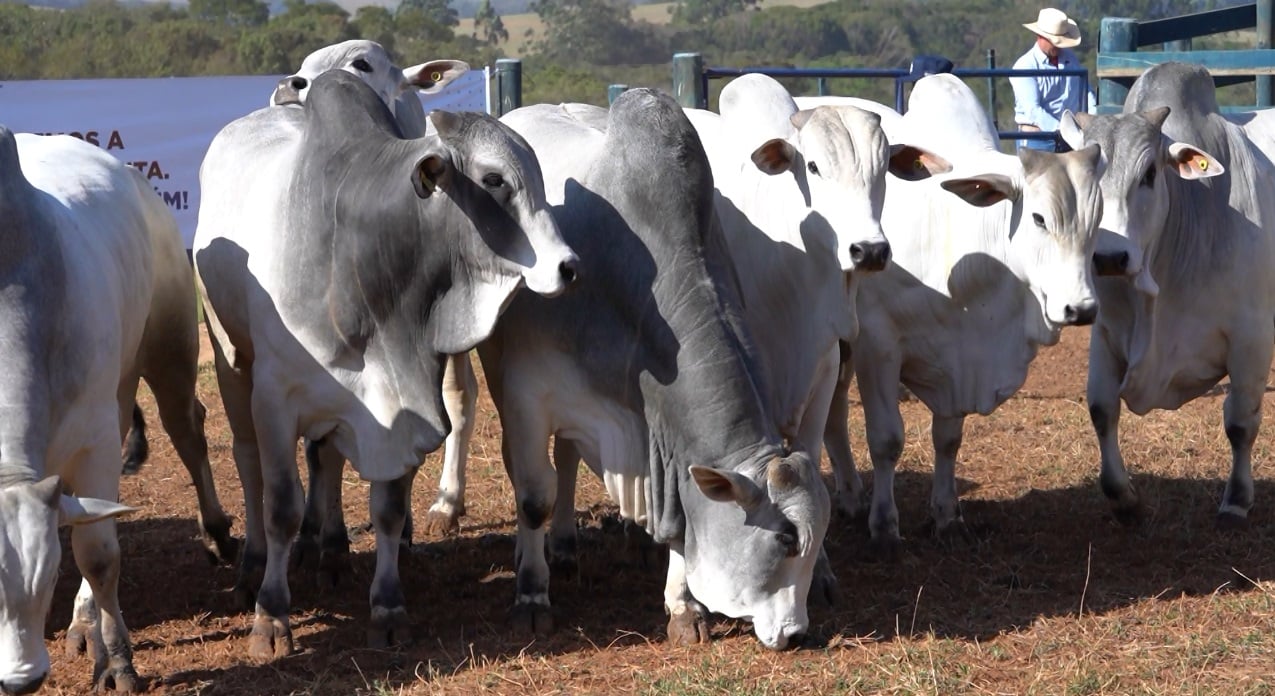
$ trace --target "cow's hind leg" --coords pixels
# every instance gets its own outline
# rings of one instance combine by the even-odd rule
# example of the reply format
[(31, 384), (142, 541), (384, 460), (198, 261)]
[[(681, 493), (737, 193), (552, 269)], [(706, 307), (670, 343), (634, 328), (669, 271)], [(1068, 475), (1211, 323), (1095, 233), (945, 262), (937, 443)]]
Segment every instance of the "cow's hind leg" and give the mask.
[(1224, 403), (1224, 420), (1225, 432), (1232, 449), (1232, 467), (1217, 516), (1217, 525), (1223, 529), (1248, 527), (1248, 514), (1254, 502), (1254, 487), (1251, 468), (1252, 451), (1262, 420), (1261, 410), (1267, 375), (1272, 357), (1272, 335), (1264, 334), (1248, 342), (1236, 341), (1231, 345), (1228, 369), (1231, 376), (1231, 390)]
[(346, 459), (325, 439), (306, 442), (305, 455), (309, 476), (304, 516), (294, 552), (295, 557), (294, 566), (316, 562), (321, 580), (332, 586), (338, 585), (341, 575), (348, 569), (350, 541), (344, 518), (342, 504), (342, 476)]
[(685, 558), (680, 542), (669, 545), (669, 564), (665, 590), (665, 607), (669, 617), (667, 630), (669, 642), (676, 646), (683, 646), (709, 642), (709, 633), (707, 623), (707, 611), (691, 594), (686, 578)]
[(580, 456), (575, 445), (571, 440), (555, 435), (553, 447), (553, 461), (557, 479), (557, 491), (548, 542), (549, 559), (555, 569), (572, 576), (578, 572), (578, 538), (574, 504)]
[(838, 511), (852, 520), (863, 516), (867, 510), (862, 479), (857, 471), (851, 446), (848, 423), (849, 415), (849, 390), (853, 376), (853, 367), (846, 347), (842, 352), (842, 359), (836, 384), (832, 396), (823, 436), (823, 441), (832, 469), (834, 480), (834, 491)]
[(543, 409), (535, 407), (503, 409), (502, 416), (511, 411), (519, 415), (513, 418), (502, 418), (502, 448), (506, 469), (514, 489), (518, 525), (515, 554), (516, 576), (516, 599), (510, 615), (516, 631), (542, 636), (552, 632), (553, 624), (549, 598), (549, 584), (550, 576), (545, 547), (546, 528), (554, 509), (557, 488), (556, 473), (549, 460), (546, 444), (550, 430), (547, 423), (522, 421), (543, 416)]
[(1108, 345), (1103, 330), (1094, 330), (1091, 335), (1089, 368), (1086, 397), (1089, 404), (1089, 413), (1098, 441), (1101, 460), (1099, 482), (1102, 491), (1109, 501), (1116, 517), (1121, 523), (1132, 524), (1141, 517), (1141, 503), (1128, 473), (1119, 448), (1119, 421), (1121, 413), (1119, 389), (1126, 368)]
[(124, 442), (124, 453), (122, 465), (122, 473), (130, 475), (136, 474), (149, 455), (149, 447), (146, 432), (146, 425), (143, 412), (139, 405), (134, 403), (132, 408), (131, 421), (131, 427)]
[(866, 358), (856, 371), (864, 407), (867, 439), (874, 472), (874, 483), (869, 519), (869, 525), (873, 546), (884, 556), (891, 557), (897, 554), (900, 542), (898, 513), (893, 494), (895, 470), (904, 445), (904, 426), (898, 405), (899, 383), (899, 363), (891, 357), (883, 356), (879, 361)]
[(459, 531), (459, 518), (465, 515), (465, 469), (469, 446), (473, 434), (478, 386), (469, 353), (448, 356), (443, 379), (443, 401), (452, 429), (444, 443), (443, 467), (440, 477), (438, 498), (426, 515), (426, 533), (433, 536), (441, 536)]
[(368, 633), (369, 648), (385, 648), (410, 642), (409, 620), (399, 574), (399, 559), (400, 543), (410, 500), (411, 483), (415, 475), (414, 471), (394, 481), (372, 483), (369, 504), (376, 540), (376, 568), (370, 592), (371, 617)]
[(932, 438), (935, 454), (935, 465), (931, 496), (931, 512), (935, 526), (935, 535), (943, 539), (968, 539), (970, 534), (965, 524), (960, 507), (955, 474), (957, 459), (962, 442), (964, 417), (945, 417), (933, 416), (932, 421)]

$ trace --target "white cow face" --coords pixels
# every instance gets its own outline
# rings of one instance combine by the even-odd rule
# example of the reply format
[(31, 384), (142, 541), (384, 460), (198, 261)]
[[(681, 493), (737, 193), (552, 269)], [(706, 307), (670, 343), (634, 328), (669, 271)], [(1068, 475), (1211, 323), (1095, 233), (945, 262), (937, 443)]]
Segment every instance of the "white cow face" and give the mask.
[[(414, 90), (430, 93), (436, 92), (469, 69), (468, 63), (454, 60), (434, 60), (404, 69), (395, 65), (387, 51), (379, 43), (365, 40), (351, 40), (318, 49), (306, 57), (297, 73), (281, 80), (270, 100), (270, 106), (305, 102), (313, 78), (329, 70), (343, 70), (357, 76), (372, 88), (400, 122), (412, 126), (407, 136), (416, 137), (424, 134), (424, 124), (415, 122), (423, 119), (423, 112), (418, 101), (399, 99)], [(414, 113), (402, 113), (406, 109), (411, 109)]]
[(1090, 263), (1102, 206), (1098, 181), (1101, 175), (1099, 147), (1093, 146), (1079, 151), (1060, 155), (1027, 150), (1018, 153), (1022, 170), (1011, 175), (993, 174), (944, 181), (941, 185), (973, 205), (984, 207), (1008, 200), (1013, 203), (1009, 224), (1009, 266), (1016, 276), (1026, 283), (1042, 309), (1044, 322), (1055, 341), (1062, 326), (1091, 324), (1096, 317), (1097, 308)]
[(31, 693), (39, 687), (48, 674), (50, 663), (44, 640), (44, 624), (51, 602), (61, 558), (61, 549), (57, 531), (58, 525), (88, 523), (133, 510), (115, 503), (93, 499), (79, 499), (61, 494), (61, 481), (56, 477), (49, 477), (37, 483), (16, 484), (0, 490), (0, 693), (9, 694)]
[(909, 180), (918, 180), (951, 169), (945, 161), (933, 154), (911, 146), (890, 146), (882, 129), (879, 115), (851, 106), (824, 106), (795, 112), (790, 120), (797, 133), (791, 142), (781, 139), (767, 141), (753, 153), (752, 159), (761, 171), (774, 176), (791, 170), (812, 214), (803, 225), (803, 236), (817, 232), (815, 228), (830, 231), (841, 268), (846, 271), (878, 271), (885, 268), (891, 257), (890, 247), (881, 229), (880, 218), (884, 200), (886, 171)]
[(1170, 141), (1160, 130), (1171, 110), (1166, 106), (1145, 112), (1094, 117), (1087, 114), (1064, 114), (1061, 129), (1064, 138), (1075, 146), (1087, 143), (1100, 145), (1107, 165), (1101, 180), (1103, 207), (1098, 243), (1094, 256), (1095, 269), (1101, 275), (1125, 275), (1133, 278), (1137, 289), (1152, 296), (1158, 293), (1158, 284), (1146, 262), (1151, 248), (1156, 244), (1170, 213), (1169, 177), (1187, 180), (1209, 178), (1224, 173), (1225, 169), (1215, 158), (1192, 145)]
[(793, 637), (808, 630), (807, 601), (815, 563), (828, 527), (831, 506), (827, 492), (807, 454), (799, 453), (772, 460), (758, 476), (760, 483), (741, 473), (698, 466), (689, 467), (697, 489), (688, 495), (704, 497), (686, 504), (688, 519), (685, 548), (687, 583), (694, 597), (712, 611), (753, 621), (756, 637), (770, 649), (784, 649)]

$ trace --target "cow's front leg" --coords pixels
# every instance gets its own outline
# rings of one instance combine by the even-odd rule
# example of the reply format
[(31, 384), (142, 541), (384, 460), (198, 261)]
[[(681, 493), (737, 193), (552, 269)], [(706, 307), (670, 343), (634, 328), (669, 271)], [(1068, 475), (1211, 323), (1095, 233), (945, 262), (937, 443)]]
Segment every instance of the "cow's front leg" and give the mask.
[[(502, 443), (505, 465), (514, 489), (518, 528), (515, 554), (516, 576), (516, 599), (510, 614), (515, 631), (542, 636), (553, 632), (553, 623), (549, 597), (550, 573), (545, 550), (546, 527), (554, 510), (558, 475), (549, 461), (547, 446), (549, 429), (546, 424), (527, 424), (506, 418)], [(539, 409), (516, 409), (524, 416), (540, 413)]]
[(465, 470), (469, 448), (475, 424), (475, 414), (478, 386), (469, 354), (450, 355), (446, 361), (442, 389), (444, 406), (452, 428), (444, 443), (443, 465), (440, 476), (438, 497), (426, 515), (426, 534), (440, 536), (457, 532), (459, 528), (459, 518), (465, 515)]
[[(121, 693), (134, 693), (142, 685), (133, 665), (131, 645), (118, 600), (118, 590), (120, 570), (120, 554), (114, 518), (77, 526), (72, 531), (72, 546), (77, 566), (92, 593), (92, 601), (96, 606), (96, 621), (91, 624), (94, 659), (93, 680), (97, 690), (112, 688)], [(87, 495), (112, 500), (118, 495), (87, 489)], [(86, 607), (91, 621), (92, 608)]]
[(838, 377), (831, 399), (823, 436), (823, 442), (832, 468), (834, 479), (834, 491), (838, 511), (852, 520), (861, 517), (867, 510), (863, 482), (856, 468), (851, 444), (848, 424), (849, 414), (849, 390), (853, 374), (853, 366), (847, 347), (843, 352)]
[(349, 550), (350, 542), (342, 507), (342, 477), (346, 459), (325, 439), (306, 442), (305, 455), (309, 476), (309, 486), (306, 493), (304, 515), (294, 552), (294, 564), (299, 566), (317, 562), (318, 575), (325, 584), (332, 586), (338, 585), (341, 576), (349, 567)]
[(670, 543), (669, 548), (669, 564), (665, 590), (665, 607), (669, 617), (667, 630), (669, 642), (676, 646), (683, 646), (709, 642), (709, 633), (707, 623), (707, 611), (692, 595), (687, 582), (682, 543)]
[(411, 639), (409, 621), (399, 574), (399, 550), (410, 498), (411, 483), (415, 475), (414, 471), (393, 481), (372, 483), (369, 503), (376, 539), (376, 568), (370, 592), (371, 619), (368, 634), (369, 648), (382, 648), (409, 643)]
[(931, 496), (931, 512), (934, 522), (936, 535), (941, 538), (968, 537), (969, 532), (965, 526), (960, 507), (957, 489), (956, 470), (957, 457), (962, 443), (964, 417), (945, 417), (933, 416), (932, 421), (932, 437), (935, 455), (935, 464)]
[(245, 540), (240, 552), (238, 573), (233, 591), (240, 604), (246, 609), (254, 607), (256, 590), (260, 586), (266, 551), (266, 545), (263, 515), (263, 490), (260, 455), (256, 429), (252, 416), (252, 402), (253, 380), (250, 367), (237, 368), (230, 365), (213, 331), (208, 331), (214, 338), (212, 342), (219, 389), (226, 417), (232, 432), (232, 446), (233, 456), (243, 492)]
[(888, 557), (897, 554), (900, 543), (898, 512), (893, 495), (895, 469), (904, 445), (904, 424), (898, 408), (899, 382), (899, 363), (893, 356), (882, 356), (878, 362), (866, 357), (856, 368), (865, 414), (866, 433), (874, 472), (874, 484), (869, 520), (869, 527), (874, 547)]
[[(1248, 514), (1254, 502), (1254, 488), (1251, 469), (1252, 450), (1262, 421), (1261, 410), (1267, 375), (1272, 358), (1272, 337), (1269, 332), (1264, 331), (1249, 341), (1234, 340), (1230, 348), (1228, 371), (1231, 377), (1231, 389), (1224, 403), (1224, 422), (1225, 432), (1232, 449), (1232, 466), (1217, 517), (1217, 524), (1220, 529), (1247, 528)], [(1273, 326), (1267, 321), (1267, 329)]]
[(254, 414), (261, 451), (266, 557), (264, 577), (256, 598), (255, 617), (249, 643), (249, 654), (256, 659), (282, 658), (293, 651), (293, 640), (289, 624), (290, 592), (288, 584), (288, 568), (291, 545), (299, 530), (303, 512), (303, 497), (295, 458), (296, 434), (284, 424), (296, 421), (286, 418), (278, 418), (277, 407), (254, 398)]
[(1108, 498), (1117, 519), (1124, 524), (1133, 524), (1140, 516), (1140, 502), (1125, 466), (1120, 450), (1118, 438), (1121, 407), (1119, 391), (1126, 367), (1112, 349), (1105, 331), (1098, 327), (1091, 334), (1087, 388), (1086, 398), (1089, 404), (1089, 414), (1098, 440), (1101, 461), (1099, 480), (1102, 492)]
[(72, 618), (66, 632), (64, 642), (65, 652), (68, 657), (78, 656), (85, 653), (89, 642), (93, 640), (95, 654), (101, 654), (101, 634), (98, 630), (98, 610), (93, 598), (92, 589), (85, 578), (83, 579), (74, 600)]

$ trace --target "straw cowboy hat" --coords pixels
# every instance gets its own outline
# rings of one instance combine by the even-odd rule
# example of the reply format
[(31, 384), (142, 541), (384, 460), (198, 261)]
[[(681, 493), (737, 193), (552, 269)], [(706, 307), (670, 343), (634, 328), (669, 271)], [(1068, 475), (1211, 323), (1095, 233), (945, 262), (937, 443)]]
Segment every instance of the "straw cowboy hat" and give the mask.
[(1078, 25), (1063, 12), (1054, 8), (1045, 8), (1040, 10), (1036, 21), (1022, 25), (1027, 29), (1048, 40), (1055, 46), (1061, 48), (1069, 48), (1081, 44), (1081, 38)]

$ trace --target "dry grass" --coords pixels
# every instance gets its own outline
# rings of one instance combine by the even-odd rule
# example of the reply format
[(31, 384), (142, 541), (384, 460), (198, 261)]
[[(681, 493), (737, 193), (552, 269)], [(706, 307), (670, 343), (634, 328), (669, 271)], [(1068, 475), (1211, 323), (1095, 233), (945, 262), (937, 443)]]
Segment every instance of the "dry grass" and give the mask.
[[(499, 459), (499, 425), (484, 392), (471, 464), (469, 514), (456, 538), (420, 540), (401, 562), (416, 643), (399, 651), (372, 651), (362, 647), (373, 558), (370, 534), (355, 534), (352, 570), (337, 588), (322, 587), (306, 568), (292, 571), (293, 617), (299, 653), (270, 665), (255, 664), (244, 653), (252, 615), (232, 602), (233, 568), (209, 566), (195, 539), (193, 489), (165, 438), (152, 436), (152, 458), (139, 475), (125, 479), (122, 498), (144, 510), (119, 525), (125, 554), (121, 599), (135, 642), (137, 667), (157, 694), (633, 694), (1267, 694), (1275, 692), (1275, 560), (1272, 555), (1271, 433), (1258, 437), (1257, 506), (1250, 531), (1218, 534), (1211, 523), (1229, 464), (1229, 450), (1220, 423), (1222, 388), (1176, 412), (1124, 418), (1121, 438), (1148, 511), (1142, 526), (1128, 530), (1114, 521), (1095, 485), (1097, 452), (1083, 400), (1087, 330), (1066, 330), (1062, 344), (1042, 352), (1023, 391), (990, 417), (968, 419), (960, 470), (962, 500), (975, 539), (953, 546), (934, 540), (926, 526), (930, 465), (928, 416), (917, 402), (902, 403), (909, 438), (896, 487), (905, 539), (902, 557), (890, 563), (871, 556), (863, 523), (834, 520), (827, 546), (845, 596), (837, 607), (812, 607), (812, 629), (819, 646), (775, 654), (760, 647), (744, 622), (718, 619), (712, 644), (683, 650), (663, 642), (662, 568), (645, 568), (622, 534), (597, 480), (580, 476), (581, 569), (578, 578), (555, 577), (552, 590), (558, 631), (546, 641), (512, 634), (505, 615), (513, 596), (512, 499)], [(59, 643), (79, 577), (67, 555), (49, 626), (54, 669), (45, 693), (78, 694), (88, 690), (89, 661), (62, 656)], [(209, 369), (201, 383), (219, 491), (233, 515), (243, 511), (225, 424)], [(349, 473), (345, 479), (347, 519), (358, 530), (366, 521), (366, 485)], [(438, 456), (429, 461), (413, 500), (419, 515), (432, 499)], [(856, 451), (864, 455), (862, 413), (854, 406), (851, 423)]]

